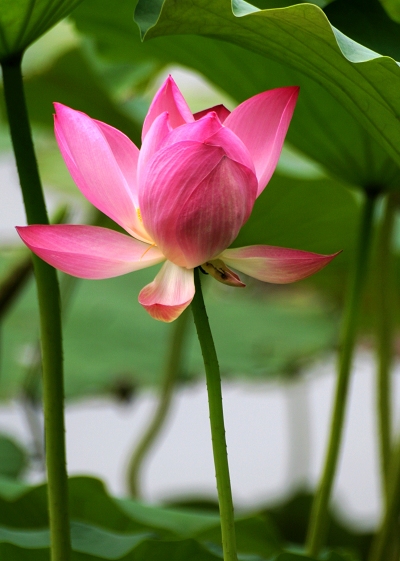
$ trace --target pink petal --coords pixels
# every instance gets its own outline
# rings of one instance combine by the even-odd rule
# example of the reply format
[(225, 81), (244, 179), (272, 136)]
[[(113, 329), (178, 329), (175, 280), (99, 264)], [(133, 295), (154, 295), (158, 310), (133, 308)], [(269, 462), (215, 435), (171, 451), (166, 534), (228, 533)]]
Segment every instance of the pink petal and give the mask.
[(167, 112), (163, 112), (154, 120), (146, 136), (143, 141), (139, 156), (137, 175), (137, 179), (139, 186), (141, 185), (143, 172), (148, 162), (160, 147), (160, 145), (164, 139), (172, 130), (169, 121), (169, 115)]
[(284, 284), (294, 282), (305, 278), (317, 272), (328, 264), (340, 252), (330, 255), (323, 255), (299, 250), (282, 248), (278, 247), (261, 245), (256, 245), (239, 248), (225, 250), (219, 257), (227, 264), (237, 270), (262, 281), (271, 283)]
[(229, 159), (222, 148), (185, 140), (167, 147), (156, 154), (146, 168), (140, 192), (140, 206), (145, 227), (167, 258), (178, 265), (190, 268), (200, 265), (216, 256), (234, 240), (243, 224), (251, 213), (257, 188), (257, 181), (253, 172), (246, 167)]
[(175, 128), (185, 123), (192, 122), (194, 118), (184, 98), (175, 82), (171, 76), (169, 76), (156, 94), (151, 104), (143, 124), (142, 137), (143, 141), (155, 119), (163, 112), (168, 112), (170, 119), (171, 128)]
[(224, 125), (231, 130), (241, 139), (248, 149), (252, 157), (255, 167), (258, 180), (258, 195), (262, 192), (271, 177), (279, 158), (283, 144), (295, 106), (299, 91), (299, 87), (287, 87), (272, 90), (259, 94), (247, 100), (241, 104), (226, 118)]
[(195, 291), (193, 273), (193, 269), (189, 269), (181, 268), (167, 260), (152, 283), (144, 287), (139, 294), (139, 302), (153, 318), (161, 321), (168, 322), (175, 320), (192, 301)]
[[(223, 126), (215, 112), (209, 112), (203, 118), (191, 123), (186, 124), (172, 130), (164, 139), (160, 146), (160, 149), (172, 145), (176, 143), (190, 140), (207, 144), (211, 146), (220, 146), (228, 157), (233, 160), (246, 166), (255, 173), (254, 165), (248, 150), (241, 140), (231, 131)], [(253, 194), (255, 199), (256, 193)]]
[[(150, 241), (137, 215), (135, 207), (136, 190), (135, 179), (137, 163), (139, 152), (135, 145), (123, 134), (103, 123), (100, 124), (85, 114), (56, 102), (55, 133), (62, 155), (74, 181), (85, 197), (95, 206), (133, 235), (145, 241)], [(132, 171), (128, 170), (132, 165)]]
[(132, 195), (135, 205), (138, 206), (137, 182), (136, 178), (138, 162), (140, 151), (136, 146), (127, 136), (117, 129), (107, 124), (97, 120), (95, 120), (96, 124), (100, 127), (112, 152), (120, 170), (124, 177)]
[[(221, 127), (214, 135), (207, 139), (206, 143), (213, 146), (219, 146), (223, 148), (227, 156), (232, 160), (244, 165), (256, 175), (256, 172), (252, 158), (247, 148), (237, 135), (227, 128)], [(255, 202), (257, 194), (257, 190), (255, 190), (253, 196)]]
[(215, 112), (218, 116), (219, 119), (222, 124), (229, 115), (230, 115), (230, 111), (222, 104), (220, 104), (204, 110), (196, 113), (193, 115), (195, 120), (199, 120), (207, 114), (211, 112)]
[(92, 279), (103, 279), (121, 275), (156, 264), (166, 259), (158, 248), (139, 241), (129, 236), (101, 227), (78, 225), (33, 225), (25, 227), (16, 227), (22, 240), (35, 254), (54, 267), (64, 272), (77, 277)]
[(201, 119), (181, 126), (172, 130), (164, 139), (159, 148), (164, 148), (178, 142), (190, 140), (200, 142), (198, 143), (206, 142), (208, 138), (212, 136), (223, 128), (221, 123), (216, 113), (214, 112), (208, 114)]

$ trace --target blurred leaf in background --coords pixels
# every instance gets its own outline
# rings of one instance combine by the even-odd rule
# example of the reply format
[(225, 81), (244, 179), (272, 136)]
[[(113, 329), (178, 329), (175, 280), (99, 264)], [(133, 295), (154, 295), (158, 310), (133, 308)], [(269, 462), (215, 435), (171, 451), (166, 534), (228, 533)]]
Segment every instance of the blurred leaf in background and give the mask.
[[(72, 527), (73, 560), (121, 559), (127, 561), (149, 560), (162, 561), (169, 559), (176, 561), (186, 561), (191, 558), (200, 561), (213, 561), (221, 558), (219, 528), (219, 518), (215, 513), (196, 510), (187, 505), (183, 508), (148, 505), (127, 499), (115, 499), (109, 495), (100, 481), (87, 477), (74, 477), (69, 480)], [(49, 537), (47, 528), (46, 489), (45, 485), (29, 488), (21, 485), (12, 487), (8, 481), (0, 480), (0, 552), (4, 558), (16, 561), (32, 559), (41, 561), (47, 559)], [(297, 544), (296, 529), (304, 526), (304, 516), (308, 516), (310, 497), (304, 502), (300, 495), (277, 507), (261, 512), (237, 516), (236, 527), (238, 540), (239, 560), (277, 560), (294, 561), (307, 559), (295, 553), (282, 552), (285, 542), (294, 550)], [(341, 541), (335, 541), (339, 534), (331, 534), (330, 544), (337, 550), (326, 554), (324, 558), (333, 561), (365, 560), (366, 536), (342, 529)], [(287, 524), (290, 519), (293, 526), (287, 538)], [(285, 510), (290, 509), (291, 517), (282, 518)], [(80, 557), (78, 552), (84, 553), (86, 557)], [(333, 528), (340, 528), (336, 522)]]
[(13, 439), (4, 434), (0, 434), (0, 476), (16, 479), (22, 475), (28, 464), (28, 456), (25, 449)]
[(59, 21), (68, 15), (82, 0), (37, 0), (33, 2), (30, 0), (2, 0), (2, 4), (0, 14), (0, 61), (17, 54), (22, 53), (25, 49)]

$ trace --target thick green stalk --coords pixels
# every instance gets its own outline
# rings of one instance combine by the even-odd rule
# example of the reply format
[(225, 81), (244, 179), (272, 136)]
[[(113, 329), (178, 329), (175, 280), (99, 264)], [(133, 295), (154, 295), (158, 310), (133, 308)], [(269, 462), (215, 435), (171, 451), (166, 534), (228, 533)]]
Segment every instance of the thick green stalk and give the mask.
[(191, 305), (197, 332), (202, 352), (206, 374), (211, 429), (212, 441), (221, 523), (223, 553), (224, 561), (237, 561), (236, 543), (233, 505), (229, 472), (223, 412), (221, 381), (219, 366), (215, 348), (203, 299), (199, 270), (197, 267), (194, 271), (195, 285), (195, 295)]
[[(41, 342), (43, 373), (43, 394), (46, 438), (46, 455), (48, 482), (48, 496), (51, 538), (51, 561), (68, 561), (70, 557), (70, 535), (68, 513), (68, 487), (66, 469), (64, 412), (63, 365), (59, 287), (55, 270), (34, 255), (33, 259), (38, 295), (41, 330)], [(22, 55), (2, 62), (4, 91), (11, 134), (27, 218), (29, 224), (38, 223), (47, 224), (48, 220), (45, 203), (36, 161), (25, 99), (21, 69)]]
[(371, 192), (366, 194), (359, 233), (357, 253), (355, 257), (353, 276), (349, 289), (342, 326), (339, 355), (337, 383), (331, 423), (330, 436), (322, 476), (314, 500), (306, 543), (306, 550), (309, 556), (317, 556), (325, 540), (327, 531), (329, 502), (336, 471), (344, 423), (350, 375), (356, 339), (357, 327), (363, 292), (367, 272), (372, 234), (373, 217), (376, 198), (376, 194)]
[(393, 451), (391, 456), (388, 475), (386, 508), (381, 526), (373, 542), (370, 553), (369, 561), (388, 561), (398, 559), (398, 551), (395, 558), (393, 549), (398, 547), (399, 522), (400, 508), (400, 438), (396, 447)]
[(386, 497), (388, 491), (387, 487), (391, 442), (391, 419), (392, 415), (391, 394), (391, 369), (393, 357), (394, 321), (393, 315), (394, 303), (396, 295), (394, 284), (392, 253), (392, 243), (394, 223), (396, 211), (396, 193), (387, 195), (385, 210), (379, 234), (375, 272), (376, 276), (376, 326), (378, 361), (377, 384), (377, 406), (380, 441), (382, 486), (385, 490)]
[(134, 452), (130, 461), (128, 469), (128, 485), (131, 496), (136, 497), (140, 497), (140, 473), (144, 460), (163, 426), (169, 412), (175, 385), (179, 374), (182, 368), (182, 362), (185, 346), (186, 337), (188, 329), (188, 320), (190, 316), (187, 309), (174, 323), (167, 361), (158, 404), (153, 417), (150, 422)]

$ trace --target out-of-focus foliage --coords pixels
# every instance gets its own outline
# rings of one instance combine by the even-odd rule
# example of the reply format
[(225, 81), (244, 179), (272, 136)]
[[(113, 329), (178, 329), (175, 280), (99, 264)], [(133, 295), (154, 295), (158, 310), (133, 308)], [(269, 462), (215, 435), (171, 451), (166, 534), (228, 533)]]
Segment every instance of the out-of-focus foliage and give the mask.
[(25, 86), (28, 103), (28, 109), (34, 123), (52, 127), (54, 110), (52, 103), (56, 101), (87, 113), (94, 118), (104, 121), (127, 134), (136, 144), (140, 144), (140, 135), (141, 127), (132, 121), (113, 101), (79, 49), (75, 49), (68, 52), (58, 59), (46, 72), (34, 76), (27, 80)]
[(17, 442), (6, 435), (0, 434), (0, 476), (8, 477), (13, 479), (21, 476), (28, 463), (27, 452)]
[[(147, 505), (127, 499), (115, 499), (108, 494), (99, 480), (85, 477), (76, 477), (69, 480), (72, 541), (72, 561), (94, 561), (106, 559), (120, 559), (124, 561), (185, 561), (189, 559), (199, 561), (212, 561), (221, 559), (219, 517), (213, 513), (185, 508), (166, 508)], [(45, 485), (29, 488), (0, 479), (0, 553), (3, 559), (44, 561), (48, 559), (49, 534), (47, 529), (48, 523), (46, 489)], [(239, 556), (239, 561), (279, 561), (297, 561), (309, 558), (284, 551), (285, 544), (281, 536), (283, 525), (276, 513), (284, 511), (285, 504), (272, 510), (237, 517), (236, 528)], [(364, 550), (358, 548), (362, 536), (344, 532), (343, 540), (333, 544), (338, 552), (331, 552), (327, 558), (333, 561), (357, 560)], [(298, 516), (308, 517), (309, 500), (297, 505)], [(292, 524), (302, 526), (305, 522), (299, 518)], [(348, 553), (339, 553), (342, 545)], [(293, 525), (292, 534), (297, 530)]]
[(68, 15), (82, 0), (2, 0), (0, 12), (0, 61), (12, 56), (23, 52), (26, 48), (60, 20)]

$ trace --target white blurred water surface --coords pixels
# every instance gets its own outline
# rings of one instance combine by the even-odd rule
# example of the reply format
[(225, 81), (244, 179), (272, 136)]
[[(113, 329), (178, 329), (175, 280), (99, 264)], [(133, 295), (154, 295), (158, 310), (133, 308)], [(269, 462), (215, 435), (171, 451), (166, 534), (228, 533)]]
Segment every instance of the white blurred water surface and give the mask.
[[(321, 469), (327, 434), (334, 381), (334, 364), (329, 362), (318, 366), (296, 384), (265, 384), (225, 383), (223, 389), (228, 449), (234, 499), (237, 506), (248, 508), (284, 497), (298, 484), (315, 485)], [(175, 396), (169, 418), (146, 463), (142, 481), (144, 498), (153, 502), (186, 494), (216, 496), (205, 386), (199, 383), (179, 390)], [(126, 492), (125, 480), (127, 460), (156, 403), (156, 395), (145, 393), (128, 405), (121, 405), (106, 399), (90, 399), (68, 405), (66, 412), (68, 469), (70, 475), (85, 474), (102, 478), (112, 493), (123, 496)], [(358, 527), (371, 528), (377, 523), (380, 512), (380, 490), (376, 422), (374, 411), (374, 372), (373, 357), (366, 351), (357, 354), (352, 378), (346, 427), (334, 494), (335, 505), (343, 517)], [(28, 443), (29, 434), (21, 407), (15, 402), (0, 407), (0, 429)], [(396, 404), (400, 403), (400, 370), (397, 366), (394, 381)]]

